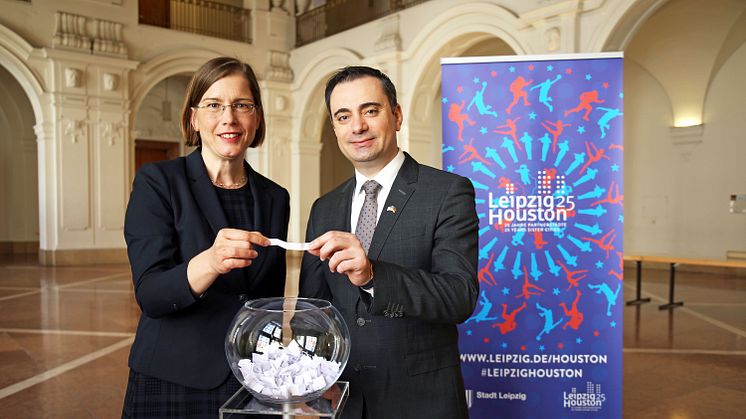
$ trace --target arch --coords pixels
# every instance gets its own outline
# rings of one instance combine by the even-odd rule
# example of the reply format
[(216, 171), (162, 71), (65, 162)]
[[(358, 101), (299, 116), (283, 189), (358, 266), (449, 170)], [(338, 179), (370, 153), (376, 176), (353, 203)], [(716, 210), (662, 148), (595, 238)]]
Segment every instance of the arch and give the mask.
[(641, 0), (636, 2), (615, 2), (609, 6), (610, 11), (607, 20), (608, 24), (603, 24), (597, 25), (597, 30), (591, 35), (587, 51), (591, 52), (614, 51), (621, 51), (625, 50), (640, 29), (648, 19), (652, 15), (669, 0)]
[(0, 25), (0, 66), (2, 66), (18, 81), (32, 106), (37, 125), (41, 125), (45, 120), (43, 113), (43, 108), (40, 99), (44, 93), (44, 87), (41, 79), (36, 76), (31, 68), (26, 64), (33, 53), (34, 49), (31, 45), (13, 31), (1, 24)]
[(133, 118), (148, 93), (157, 83), (170, 76), (186, 73), (193, 73), (208, 60), (221, 55), (218, 51), (199, 49), (186, 49), (188, 50), (171, 52), (160, 55), (146, 62), (135, 70), (132, 74), (132, 78), (134, 82), (131, 91), (131, 107)]
[[(362, 61), (362, 56), (350, 50), (342, 48), (334, 48), (325, 51), (306, 65), (299, 75), (292, 89), (296, 98), (294, 115), (300, 116), (299, 123), (293, 124), (293, 138), (297, 138), (301, 142), (307, 142), (318, 143), (322, 129), (321, 120), (314, 120), (308, 116), (314, 116), (326, 112), (322, 101), (313, 103), (322, 97), (326, 79), (337, 69)], [(305, 133), (319, 133), (314, 141), (312, 135), (302, 135)]]

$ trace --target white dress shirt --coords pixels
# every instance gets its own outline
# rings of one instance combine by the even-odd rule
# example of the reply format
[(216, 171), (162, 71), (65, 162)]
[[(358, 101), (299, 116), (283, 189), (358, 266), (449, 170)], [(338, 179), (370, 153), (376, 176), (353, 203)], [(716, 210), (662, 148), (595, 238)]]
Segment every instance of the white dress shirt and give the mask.
[[(377, 219), (379, 219), (395, 179), (406, 158), (400, 148), (397, 155), (382, 169), (371, 179), (367, 178), (355, 169), (356, 184), (352, 202), (351, 217), (351, 225), (353, 235), (357, 226), (359, 215), (365, 200), (365, 193), (362, 187), (367, 180), (374, 180), (380, 184), (381, 188), (377, 195)], [(363, 290), (374, 296), (374, 288)]]

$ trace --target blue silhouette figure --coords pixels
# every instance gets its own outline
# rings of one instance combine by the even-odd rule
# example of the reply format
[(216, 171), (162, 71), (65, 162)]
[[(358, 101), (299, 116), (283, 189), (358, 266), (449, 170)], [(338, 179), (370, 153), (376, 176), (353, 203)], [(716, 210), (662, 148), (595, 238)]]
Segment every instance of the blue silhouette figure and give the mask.
[(480, 300), (477, 302), (483, 307), (476, 314), (471, 317), (467, 319), (465, 323), (470, 323), (468, 322), (473, 321), (477, 323), (485, 321), (489, 321), (498, 319), (498, 317), (487, 317), (493, 305), (493, 303), (487, 299), (486, 295), (483, 289), (480, 294)]
[(607, 301), (607, 316), (612, 316), (611, 307), (616, 305), (616, 301), (621, 288), (621, 284), (618, 284), (616, 290), (612, 292), (610, 287), (605, 283), (599, 284), (588, 284), (588, 287), (592, 290), (594, 290), (596, 294), (603, 294)]
[(483, 80), (482, 85), (482, 90), (475, 93), (473, 98), (467, 107), (467, 111), (475, 104), (480, 115), (488, 114), (493, 116), (497, 118), (497, 114), (495, 111), (491, 111), (491, 105), (486, 105), (484, 101), (484, 92), (486, 88), (487, 82)]
[(528, 167), (526, 164), (522, 164), (518, 167), (520, 168), (514, 171), (522, 176), (521, 177), (521, 181), (522, 183), (527, 185), (531, 183), (532, 176), (530, 175)]
[(565, 318), (561, 318), (555, 323), (553, 323), (553, 315), (552, 311), (543, 307), (538, 303), (536, 303), (536, 308), (540, 311), (539, 316), (544, 318), (544, 325), (542, 331), (536, 336), (536, 340), (540, 341), (543, 335), (548, 334), (562, 322)]
[(549, 90), (551, 86), (560, 80), (562, 76), (558, 74), (554, 80), (547, 79), (543, 82), (529, 89), (532, 90), (539, 88), (539, 101), (546, 106), (551, 113), (553, 110), (553, 106), (551, 105), (552, 99), (549, 95)]
[(605, 138), (606, 130), (610, 128), (609, 121), (624, 114), (617, 108), (611, 108), (597, 107), (596, 110), (601, 110), (605, 111), (604, 115), (603, 115), (598, 119), (597, 124), (601, 131), (601, 139)]

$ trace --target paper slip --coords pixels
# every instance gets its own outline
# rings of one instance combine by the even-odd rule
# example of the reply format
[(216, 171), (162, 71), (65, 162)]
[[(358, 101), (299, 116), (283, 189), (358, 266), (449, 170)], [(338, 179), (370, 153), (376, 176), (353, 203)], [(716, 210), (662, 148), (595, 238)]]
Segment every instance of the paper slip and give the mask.
[(270, 245), (274, 246), (278, 246), (283, 248), (287, 250), (301, 251), (305, 251), (309, 249), (311, 243), (288, 242), (278, 239), (274, 238), (270, 238)]

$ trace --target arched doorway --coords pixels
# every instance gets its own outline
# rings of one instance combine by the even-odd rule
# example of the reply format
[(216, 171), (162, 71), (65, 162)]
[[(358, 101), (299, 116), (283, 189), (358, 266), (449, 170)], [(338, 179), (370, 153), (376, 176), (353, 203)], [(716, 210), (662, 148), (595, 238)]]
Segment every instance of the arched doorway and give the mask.
[(173, 75), (161, 80), (148, 91), (138, 109), (135, 120), (134, 143), (134, 157), (135, 171), (143, 164), (155, 161), (171, 159), (183, 155), (187, 152), (186, 147), (183, 143), (180, 129), (181, 107), (190, 75)]
[(0, 96), (8, 99), (0, 102), (0, 197), (0, 254), (28, 254), (36, 256), (39, 246), (39, 216), (37, 146), (34, 128), (36, 121), (32, 105), (22, 87), (8, 70), (0, 65)]

